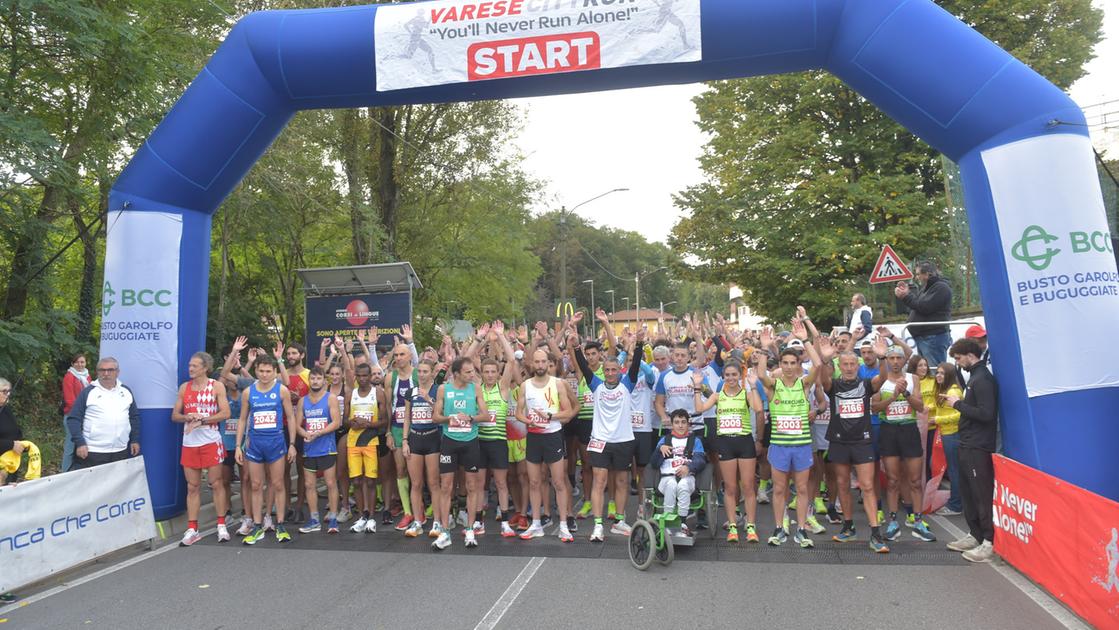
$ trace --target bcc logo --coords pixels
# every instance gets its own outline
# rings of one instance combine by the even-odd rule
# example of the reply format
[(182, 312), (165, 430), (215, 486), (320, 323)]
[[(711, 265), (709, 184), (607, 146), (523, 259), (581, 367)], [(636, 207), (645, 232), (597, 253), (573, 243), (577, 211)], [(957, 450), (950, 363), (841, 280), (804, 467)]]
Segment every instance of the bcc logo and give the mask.
[[(1049, 267), (1055, 257), (1063, 251), (1060, 247), (1051, 247), (1050, 244), (1060, 241), (1060, 237), (1049, 233), (1043, 228), (1037, 225), (1030, 225), (1024, 230), (1020, 239), (1011, 246), (1011, 256), (1027, 265), (1035, 271), (1042, 271)], [(1085, 253), (1094, 250), (1098, 252), (1112, 252), (1110, 234), (1098, 231), (1086, 232), (1073, 230), (1069, 235), (1069, 245), (1073, 254)]]
[(111, 310), (117, 303), (114, 297), (120, 296), (120, 306), (125, 307), (137, 306), (146, 307), (158, 306), (167, 307), (172, 305), (170, 299), (171, 291), (164, 289), (157, 290), (151, 289), (134, 289), (126, 288), (116, 292), (107, 280), (104, 285), (102, 297), (102, 306), (103, 316), (108, 316)]

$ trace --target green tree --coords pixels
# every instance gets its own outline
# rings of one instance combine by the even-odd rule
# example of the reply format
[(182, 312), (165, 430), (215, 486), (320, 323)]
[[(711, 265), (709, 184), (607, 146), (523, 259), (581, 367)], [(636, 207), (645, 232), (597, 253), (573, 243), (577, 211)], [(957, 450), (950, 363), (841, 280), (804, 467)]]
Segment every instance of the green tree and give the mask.
[[(687, 213), (675, 226), (670, 242), (698, 260), (694, 276), (739, 284), (753, 310), (773, 319), (784, 318), (793, 305), (802, 304), (822, 317), (846, 302), (848, 292), (865, 281), (883, 244), (890, 244), (905, 257), (928, 257), (950, 265), (959, 261), (944, 260), (949, 236), (942, 170), (936, 153), (832, 76), (819, 72), (715, 82), (696, 99), (700, 128), (711, 136), (699, 163), (710, 180), (679, 193), (676, 204)], [(955, 0), (940, 3), (1063, 88), (1080, 77), (1100, 34), (1101, 13), (1087, 0), (1008, 0), (992, 3), (975, 0)]]

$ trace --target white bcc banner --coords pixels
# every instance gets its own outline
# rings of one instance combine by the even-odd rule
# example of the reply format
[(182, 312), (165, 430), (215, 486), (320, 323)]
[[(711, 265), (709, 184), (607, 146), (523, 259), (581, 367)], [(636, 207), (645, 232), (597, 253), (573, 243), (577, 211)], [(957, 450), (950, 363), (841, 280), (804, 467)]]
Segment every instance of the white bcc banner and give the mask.
[(102, 293), (101, 356), (115, 357), (121, 365), (120, 379), (131, 387), (139, 408), (171, 408), (175, 403), (178, 385), (177, 366), (179, 285), (179, 261), (182, 221), (180, 216), (169, 213), (134, 211), (117, 211), (109, 214), (105, 264), (105, 276)]
[[(982, 152), (982, 160), (988, 175), (1004, 254), (1019, 337), (1026, 389), (1030, 397), (1119, 385), (1119, 365), (1112, 359), (1119, 345), (1109, 332), (1119, 318), (1119, 277), (1089, 138), (1071, 134), (1055, 134), (1006, 144)], [(1090, 337), (1090, 349), (1084, 343)]]
[(46, 477), (0, 488), (0, 568), (0, 592), (7, 592), (132, 544), (155, 538), (154, 520), (143, 457), (136, 457), (118, 462)]
[(484, 80), (641, 65), (700, 61), (702, 56), (700, 12), (700, 0), (442, 0), (377, 6), (374, 26), (375, 40), (376, 90), (385, 91)]

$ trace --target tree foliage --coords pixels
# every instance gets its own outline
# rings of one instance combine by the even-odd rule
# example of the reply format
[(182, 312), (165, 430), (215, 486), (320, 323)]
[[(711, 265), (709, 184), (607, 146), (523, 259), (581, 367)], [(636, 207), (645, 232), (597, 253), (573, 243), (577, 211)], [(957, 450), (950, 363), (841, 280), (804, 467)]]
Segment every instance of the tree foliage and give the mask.
[[(864, 283), (882, 246), (888, 243), (906, 258), (928, 257), (947, 265), (949, 233), (941, 165), (935, 152), (835, 78), (820, 72), (714, 82), (696, 100), (700, 128), (711, 137), (699, 162), (709, 181), (682, 191), (676, 202), (686, 214), (676, 225), (670, 242), (698, 260), (695, 270), (700, 277), (739, 284), (752, 308), (765, 316), (783, 320), (794, 304), (803, 304), (815, 313), (834, 313), (854, 289)], [(1005, 0), (998, 2), (948, 0), (939, 3), (1063, 88), (1079, 78), (1100, 35), (1101, 13), (1089, 0)]]

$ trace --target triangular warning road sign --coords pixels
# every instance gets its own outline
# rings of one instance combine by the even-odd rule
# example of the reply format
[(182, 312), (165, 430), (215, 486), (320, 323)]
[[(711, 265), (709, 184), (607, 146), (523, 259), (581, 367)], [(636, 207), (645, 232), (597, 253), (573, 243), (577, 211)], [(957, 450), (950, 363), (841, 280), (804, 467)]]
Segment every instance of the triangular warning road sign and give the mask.
[(870, 284), (899, 281), (910, 279), (914, 276), (910, 270), (906, 267), (900, 258), (889, 245), (885, 245), (879, 257), (870, 277)]

